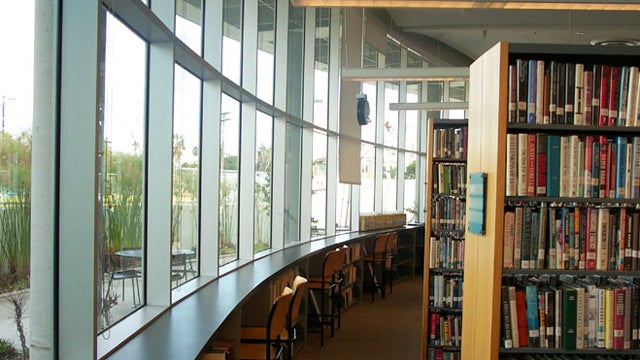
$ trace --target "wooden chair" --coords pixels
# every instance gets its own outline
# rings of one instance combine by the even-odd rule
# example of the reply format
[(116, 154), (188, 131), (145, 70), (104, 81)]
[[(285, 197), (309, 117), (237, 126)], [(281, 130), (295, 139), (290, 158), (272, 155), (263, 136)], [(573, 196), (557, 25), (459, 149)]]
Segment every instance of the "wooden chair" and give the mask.
[(384, 278), (389, 285), (389, 293), (391, 294), (393, 290), (393, 281), (396, 274), (396, 270), (394, 266), (394, 259), (397, 255), (397, 239), (398, 235), (397, 232), (390, 232), (387, 237), (386, 246), (386, 258), (387, 260), (385, 266), (386, 277)]
[(287, 315), (290, 309), (290, 305), (293, 293), (291, 288), (285, 287), (281, 295), (274, 301), (269, 314), (266, 326), (262, 327), (241, 327), (241, 336), (240, 359), (258, 359), (263, 360), (280, 359), (284, 352), (284, 339), (282, 339), (282, 334), (287, 332)]
[[(341, 271), (345, 261), (345, 254), (342, 248), (337, 249), (330, 251), (326, 254), (323, 263), (322, 274), (318, 276), (314, 276), (310, 277), (308, 286), (311, 299), (314, 301), (314, 307), (316, 314), (315, 322), (318, 328), (315, 332), (319, 332), (321, 337), (321, 348), (324, 344), (324, 326), (329, 324), (332, 338), (335, 333), (335, 320), (338, 319), (338, 328), (340, 328), (341, 308), (343, 304), (341, 302), (341, 285), (343, 278)], [(319, 304), (315, 294), (320, 294)], [(327, 303), (331, 302), (328, 310)]]
[[(376, 236), (372, 253), (368, 254), (363, 257), (364, 264), (369, 268), (370, 276), (363, 286), (366, 289), (371, 289), (371, 297), (372, 303), (375, 299), (375, 293), (380, 291), (383, 298), (385, 297), (386, 287), (386, 278), (387, 272), (386, 268), (387, 258), (387, 244), (388, 234), (384, 233)], [(380, 275), (380, 281), (378, 278), (378, 272)]]
[(286, 334), (284, 334), (287, 345), (288, 359), (293, 359), (293, 347), (294, 343), (297, 339), (296, 326), (303, 320), (303, 316), (301, 316), (301, 308), (305, 295), (308, 290), (308, 279), (298, 275), (293, 281), (292, 287), (293, 293), (287, 320), (287, 329)]

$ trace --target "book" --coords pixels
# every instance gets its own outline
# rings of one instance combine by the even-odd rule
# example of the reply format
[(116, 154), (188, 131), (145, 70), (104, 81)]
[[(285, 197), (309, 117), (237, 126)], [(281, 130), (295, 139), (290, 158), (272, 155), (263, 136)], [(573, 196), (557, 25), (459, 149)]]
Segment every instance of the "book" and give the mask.
[(557, 112), (556, 114), (557, 106), (558, 80), (558, 66), (555, 60), (548, 61), (549, 81), (549, 95), (548, 93), (549, 101), (549, 123), (553, 124), (557, 124)]
[(528, 63), (528, 78), (527, 87), (528, 85), (527, 94), (527, 123), (535, 124), (536, 122), (537, 86), (537, 60), (531, 59)]
[(518, 171), (517, 175), (518, 177), (517, 196), (526, 196), (527, 192), (527, 180), (528, 158), (528, 134), (524, 133), (519, 133), (521, 134), (517, 134), (518, 138)]
[(575, 86), (575, 82), (576, 64), (570, 62), (565, 64), (566, 71), (565, 76), (565, 106), (564, 110), (565, 114), (565, 124), (574, 124), (574, 117)]
[(620, 88), (619, 89), (620, 81), (620, 68), (616, 66), (610, 66), (610, 78), (608, 101), (609, 114), (608, 121), (607, 125), (612, 126), (617, 125), (618, 117), (619, 98)]
[(517, 84), (517, 97), (518, 101), (517, 105), (518, 117), (518, 123), (527, 123), (528, 96), (528, 61), (523, 59), (517, 59), (516, 62), (516, 72), (518, 77)]
[(599, 111), (599, 126), (607, 126), (609, 123), (609, 99), (610, 77), (611, 67), (608, 65), (603, 65), (599, 67), (600, 71)]
[(532, 134), (527, 134), (527, 143), (526, 148), (527, 152), (526, 157), (527, 161), (526, 174), (526, 196), (535, 196), (537, 187), (536, 180), (536, 176), (537, 168), (536, 166), (537, 158), (536, 141), (537, 143), (536, 134), (530, 133)]
[(593, 98), (593, 71), (589, 70), (584, 70), (584, 92), (583, 109), (584, 125), (594, 125), (593, 118), (593, 108), (592, 104)]
[(556, 114), (557, 124), (565, 124), (565, 102), (566, 96), (565, 92), (567, 85), (565, 77), (566, 77), (566, 64), (558, 61), (557, 66), (558, 70), (557, 77), (557, 84), (556, 105)]
[(514, 253), (515, 231), (515, 211), (505, 211), (504, 229), (504, 233), (503, 262), (503, 268), (510, 269), (514, 267), (513, 261), (514, 259)]
[(600, 100), (601, 82), (601, 78), (602, 66), (597, 64), (592, 66), (592, 73), (593, 71), (592, 80), (592, 95), (591, 106), (592, 120), (591, 125), (598, 125), (600, 120), (599, 121), (600, 111)]
[(526, 295), (524, 290), (516, 289), (516, 300), (518, 323), (518, 334), (519, 338), (518, 342), (520, 347), (529, 347), (528, 336), (527, 310), (526, 303)]
[(626, 192), (627, 184), (626, 186), (627, 172), (627, 138), (624, 136), (618, 136), (616, 139), (616, 160), (615, 193), (615, 198), (626, 198)]
[(511, 315), (509, 295), (509, 289), (506, 285), (501, 287), (502, 311), (502, 329), (503, 347), (507, 349), (513, 348), (513, 341), (511, 325)]
[(517, 269), (521, 268), (522, 250), (523, 226), (523, 207), (516, 207), (514, 211), (515, 215), (514, 232), (513, 263), (513, 267)]
[(506, 196), (517, 196), (518, 178), (518, 134), (507, 134), (507, 156), (506, 171), (507, 175), (506, 188)]
[(536, 180), (536, 189), (535, 196), (546, 196), (547, 192), (546, 184), (547, 180), (547, 134), (543, 133), (539, 133), (535, 134), (536, 138), (536, 142), (535, 146), (536, 152), (536, 168), (537, 170), (535, 174)]
[(623, 287), (618, 286), (614, 288), (614, 297), (613, 302), (614, 306), (613, 325), (613, 350), (624, 350), (624, 331), (625, 309), (625, 293)]
[(548, 212), (547, 204), (543, 202), (540, 204), (539, 213), (539, 223), (536, 231), (538, 235), (537, 246), (537, 263), (535, 267), (539, 269), (543, 269), (546, 259), (546, 253), (545, 249), (547, 245)]
[(611, 350), (613, 349), (614, 335), (614, 329), (615, 301), (614, 289), (611, 287), (607, 287), (604, 291), (604, 348)]
[(628, 95), (626, 115), (626, 126), (636, 126), (638, 99), (638, 86), (639, 68), (636, 66), (631, 66), (629, 70)]
[(547, 196), (552, 197), (557, 197), (560, 193), (560, 136), (556, 135), (547, 135), (547, 167), (546, 171), (547, 179), (546, 183), (547, 191)]
[(509, 104), (508, 123), (517, 123), (517, 117), (518, 113), (517, 108), (518, 104), (517, 93), (517, 84), (518, 78), (517, 73), (517, 69), (515, 65), (509, 65)]
[(629, 72), (630, 70), (628, 66), (622, 66), (620, 68), (619, 87), (617, 97), (618, 95), (618, 114), (616, 122), (617, 126), (627, 126), (627, 107), (629, 84)]
[(586, 270), (595, 270), (597, 266), (597, 256), (598, 218), (598, 209), (592, 208), (586, 208), (587, 217), (587, 229), (586, 258)]
[(567, 287), (562, 290), (562, 348), (566, 350), (576, 350), (577, 324), (577, 291), (575, 288)]
[[(509, 310), (511, 322), (511, 327), (513, 347), (516, 348), (520, 347), (520, 338), (518, 320), (519, 322), (518, 313), (516, 295), (516, 290), (514, 286), (508, 286), (509, 304)], [(526, 346), (525, 344), (521, 346)]]
[(531, 347), (540, 347), (540, 328), (538, 291), (538, 287), (535, 285), (526, 285), (525, 290), (526, 309), (528, 332), (528, 345)]
[(521, 269), (531, 269), (532, 267), (531, 251), (532, 243), (532, 213), (533, 209), (529, 206), (524, 206), (523, 208), (522, 228), (521, 259)]
[(596, 270), (608, 270), (609, 258), (609, 208), (599, 208), (598, 210), (597, 235), (596, 262)]
[(535, 112), (535, 120), (537, 124), (544, 124), (544, 112), (545, 114), (544, 105), (545, 101), (544, 99), (545, 75), (545, 64), (544, 60), (536, 60), (536, 85), (535, 87), (536, 91), (536, 95), (535, 99), (536, 103)]
[(573, 124), (578, 125), (585, 125), (583, 114), (584, 110), (584, 83), (585, 79), (584, 74), (584, 64), (577, 63), (575, 66), (574, 94), (574, 104), (573, 108), (574, 114), (574, 120)]

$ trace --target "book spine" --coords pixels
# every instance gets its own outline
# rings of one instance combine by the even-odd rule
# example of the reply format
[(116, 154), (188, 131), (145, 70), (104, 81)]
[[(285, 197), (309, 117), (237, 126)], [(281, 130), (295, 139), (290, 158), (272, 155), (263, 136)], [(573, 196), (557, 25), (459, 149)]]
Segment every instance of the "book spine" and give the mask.
[(597, 266), (597, 248), (598, 226), (598, 210), (593, 208), (586, 208), (587, 216), (587, 230), (586, 263), (586, 270), (595, 270)]
[(507, 286), (501, 286), (502, 310), (502, 320), (503, 332), (502, 330), (503, 338), (503, 347), (507, 349), (513, 348), (513, 341), (511, 325), (511, 316), (509, 296), (509, 290)]
[(507, 175), (506, 188), (506, 196), (517, 196), (518, 178), (518, 134), (507, 134), (507, 156), (506, 171)]
[(619, 98), (620, 69), (619, 67), (613, 66), (610, 69), (610, 79), (608, 100), (609, 116), (608, 121), (608, 125), (611, 126), (617, 125), (618, 116)]
[(607, 65), (602, 65), (600, 68), (600, 80), (599, 103), (599, 126), (607, 126), (609, 123), (609, 97), (610, 77), (611, 67)]
[(517, 105), (518, 115), (518, 123), (527, 123), (528, 101), (528, 60), (518, 59), (516, 62), (516, 70), (518, 78), (517, 83), (517, 95), (518, 101)]
[(618, 96), (618, 109), (617, 126), (627, 126), (627, 104), (628, 100), (629, 80), (629, 67), (623, 65), (620, 69), (620, 74)]
[(557, 79), (558, 77), (557, 106), (557, 124), (565, 124), (565, 100), (566, 78), (565, 80), (566, 74), (566, 65), (563, 63), (558, 63), (558, 72)]
[(637, 113), (638, 99), (638, 84), (639, 68), (636, 66), (631, 66), (629, 69), (629, 79), (628, 92), (627, 109), (626, 126), (636, 126)]
[(509, 302), (509, 308), (511, 323), (512, 339), (514, 348), (517, 348), (521, 346), (519, 340), (520, 338), (518, 322), (518, 316), (516, 294), (516, 290), (514, 286), (508, 286)]
[(558, 82), (558, 69), (556, 61), (553, 60), (549, 62), (548, 70), (549, 68), (549, 81), (550, 85), (549, 90), (549, 120), (551, 124), (557, 124), (557, 104)]
[(592, 105), (593, 97), (593, 71), (589, 70), (584, 70), (584, 94), (583, 107), (584, 125), (594, 125), (593, 118), (593, 109)]
[(593, 65), (592, 69), (593, 73), (592, 86), (592, 99), (591, 103), (592, 109), (591, 108), (592, 116), (592, 121), (591, 125), (598, 125), (600, 121), (600, 94), (601, 88), (602, 66), (600, 65)]
[(513, 258), (514, 268), (518, 269), (521, 267), (522, 251), (523, 225), (523, 207), (516, 207), (514, 212), (515, 212), (514, 240)]
[(613, 350), (614, 330), (615, 302), (614, 289), (612, 288), (605, 288), (604, 311), (604, 349)]
[(625, 307), (624, 298), (625, 296), (623, 287), (616, 287), (614, 290), (614, 307), (613, 330), (613, 350), (624, 350), (624, 323), (625, 313), (624, 314)]
[(547, 179), (547, 134), (539, 133), (535, 134), (536, 138), (536, 143), (535, 147), (536, 151), (536, 167), (537, 171), (535, 175), (536, 177), (536, 196), (546, 196), (547, 192), (547, 185), (546, 187)]
[[(560, 137), (557, 135), (547, 135), (547, 180), (546, 184), (547, 188), (547, 196), (551, 197), (555, 197), (559, 196), (560, 190)], [(638, 168), (640, 172), (640, 166)]]
[(520, 347), (529, 347), (528, 338), (528, 325), (527, 320), (526, 299), (525, 290), (516, 290), (516, 301), (518, 321), (518, 325), (519, 343)]
[(597, 238), (596, 269), (597, 270), (608, 270), (609, 254), (609, 241), (608, 243), (609, 235), (609, 208), (598, 208)]
[(536, 143), (536, 134), (527, 134), (527, 144), (526, 148), (527, 152), (526, 159), (527, 159), (526, 178), (526, 196), (536, 196), (536, 162), (537, 158)]
[(575, 111), (574, 107), (575, 97), (575, 80), (576, 64), (572, 63), (566, 63), (565, 65), (566, 69), (565, 80), (566, 85), (565, 90), (565, 124), (574, 124), (575, 117), (574, 116)]
[(503, 268), (510, 269), (514, 267), (513, 260), (514, 262), (514, 253), (515, 231), (515, 211), (505, 211), (504, 230), (504, 238), (503, 261)]
[(523, 269), (531, 269), (531, 252), (532, 230), (532, 208), (529, 206), (524, 206), (523, 209), (522, 236), (521, 267)]
[(544, 124), (544, 92), (545, 82), (544, 84), (545, 62), (542, 60), (537, 60), (536, 63), (536, 99), (536, 124)]
[(574, 95), (574, 104), (573, 108), (574, 112), (574, 125), (584, 125), (585, 123), (583, 115), (584, 107), (584, 64), (578, 64), (575, 64)]
[(537, 92), (537, 60), (529, 60), (528, 67), (528, 87), (527, 92), (528, 96), (527, 99), (528, 103), (527, 112), (527, 122), (534, 124), (536, 123), (536, 110), (537, 98), (536, 100)]
[(537, 286), (533, 285), (529, 285), (525, 287), (526, 312), (527, 316), (528, 332), (528, 345), (531, 347), (540, 347), (540, 328), (539, 309), (538, 290)]
[(576, 350), (577, 322), (577, 293), (576, 289), (568, 288), (562, 290), (562, 348), (566, 350)]
[(518, 136), (518, 181), (517, 192), (518, 196), (526, 196), (527, 192), (527, 185), (528, 153), (527, 144), (528, 146), (528, 134), (524, 133), (520, 133)]
[(518, 103), (517, 94), (517, 69), (515, 65), (509, 65), (509, 104), (508, 123), (517, 123), (517, 107)]
[(538, 243), (537, 264), (536, 268), (540, 269), (544, 268), (546, 253), (547, 238), (548, 218), (548, 211), (546, 203), (541, 203), (539, 211), (539, 224), (537, 232), (538, 234)]
[(593, 136), (585, 136), (584, 143), (584, 173), (583, 177), (584, 181), (584, 191), (582, 196), (587, 197), (593, 197), (592, 188), (592, 162), (593, 140)]

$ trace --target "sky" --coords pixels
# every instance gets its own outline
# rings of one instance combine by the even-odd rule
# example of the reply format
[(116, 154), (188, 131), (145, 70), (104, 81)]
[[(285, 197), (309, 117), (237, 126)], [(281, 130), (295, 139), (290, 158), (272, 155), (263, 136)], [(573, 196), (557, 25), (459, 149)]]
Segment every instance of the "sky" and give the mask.
[(34, 0), (0, 0), (0, 121), (2, 116), (1, 110), (4, 98), (4, 130), (16, 135), (25, 130), (31, 130), (33, 99), (33, 68)]

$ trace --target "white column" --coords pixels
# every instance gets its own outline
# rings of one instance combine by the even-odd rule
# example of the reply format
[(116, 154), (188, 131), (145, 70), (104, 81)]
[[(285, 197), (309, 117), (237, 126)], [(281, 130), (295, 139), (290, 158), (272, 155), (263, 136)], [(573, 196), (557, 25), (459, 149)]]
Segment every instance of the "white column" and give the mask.
[(59, 166), (58, 249), (59, 254), (58, 263), (58, 357), (62, 359), (92, 359), (96, 357), (97, 315), (96, 286), (96, 238), (98, 229), (96, 215), (97, 167), (97, 123), (99, 105), (97, 101), (99, 72), (98, 64), (100, 3), (81, 0), (68, 0), (62, 4), (62, 22), (60, 94)]
[(59, 44), (56, 30), (59, 8), (58, 2), (39, 0), (35, 2), (34, 57), (34, 100), (32, 134), (32, 153), (31, 164), (32, 168), (31, 191), (31, 241), (30, 318), (30, 359), (39, 360), (46, 360), (54, 358), (54, 316), (54, 302), (55, 284), (54, 275), (55, 263), (54, 254), (55, 232), (56, 156), (56, 124), (58, 109), (55, 101), (57, 94), (57, 51)]
[[(172, 134), (174, 75), (175, 65), (174, 61), (173, 44), (163, 43), (151, 43), (149, 49), (149, 80), (148, 146), (147, 167), (149, 175), (147, 179), (147, 212), (148, 220), (147, 224), (146, 263), (147, 305), (168, 306), (171, 302), (171, 248), (172, 168)], [(173, 1), (153, 1), (151, 5), (154, 13), (173, 31), (175, 10)]]

